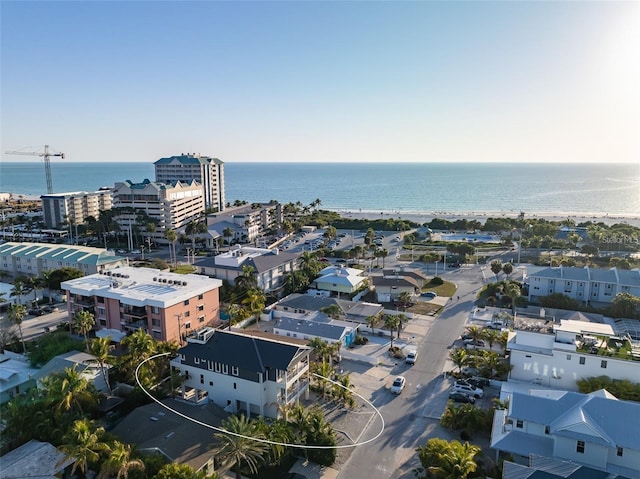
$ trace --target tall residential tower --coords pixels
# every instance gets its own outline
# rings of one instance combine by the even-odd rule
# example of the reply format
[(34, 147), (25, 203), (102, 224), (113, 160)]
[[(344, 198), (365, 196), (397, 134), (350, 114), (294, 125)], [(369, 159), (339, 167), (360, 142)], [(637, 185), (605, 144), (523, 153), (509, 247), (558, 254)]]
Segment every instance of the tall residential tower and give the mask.
[(203, 186), (204, 191), (206, 208), (222, 211), (225, 205), (224, 163), (219, 159), (188, 153), (157, 160), (154, 164), (155, 168), (156, 182), (173, 184), (178, 181), (188, 183), (194, 180)]

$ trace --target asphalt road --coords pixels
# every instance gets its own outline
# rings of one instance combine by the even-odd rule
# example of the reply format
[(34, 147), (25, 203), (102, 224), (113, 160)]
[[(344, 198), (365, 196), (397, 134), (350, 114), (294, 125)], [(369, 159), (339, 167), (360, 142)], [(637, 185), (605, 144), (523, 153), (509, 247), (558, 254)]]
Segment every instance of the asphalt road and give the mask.
[[(380, 409), (385, 421), (386, 429), (381, 438), (365, 447), (356, 448), (339, 473), (338, 479), (356, 479), (413, 477), (412, 469), (419, 465), (415, 451), (416, 446), (424, 445), (429, 438), (436, 434), (435, 421), (421, 415), (434, 389), (439, 382), (450, 350), (464, 328), (477, 293), (483, 284), (482, 272), (479, 266), (472, 266), (445, 272), (444, 279), (457, 283), (459, 299), (454, 299), (446, 305), (418, 348), (419, 355), (417, 363), (411, 367), (400, 362), (391, 372), (390, 378), (401, 373), (407, 378), (407, 386), (399, 396), (392, 395), (383, 383), (378, 390), (373, 392), (371, 399), (374, 405)], [(379, 425), (370, 424), (369, 429), (378, 430)]]
[(57, 325), (67, 320), (68, 318), (66, 309), (62, 309), (57, 311), (37, 317), (29, 317), (23, 320), (22, 325), (23, 336), (25, 341), (31, 340), (45, 334), (45, 328), (49, 328), (54, 331)]

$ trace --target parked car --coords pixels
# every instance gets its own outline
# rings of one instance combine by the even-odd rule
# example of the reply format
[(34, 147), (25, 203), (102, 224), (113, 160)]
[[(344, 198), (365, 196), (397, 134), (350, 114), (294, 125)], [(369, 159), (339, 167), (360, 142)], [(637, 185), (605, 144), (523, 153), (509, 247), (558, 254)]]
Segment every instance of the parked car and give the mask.
[(461, 335), (461, 339), (464, 341), (465, 340), (469, 340), (473, 339), (473, 336), (471, 335), (467, 332), (466, 332)]
[(475, 398), (475, 397), (467, 395), (467, 394), (460, 392), (459, 392), (454, 391), (449, 393), (449, 399), (454, 400), (452, 401), (456, 402), (475, 404), (476, 399)]
[(491, 329), (500, 330), (504, 327), (504, 325), (503, 321), (498, 320), (496, 321), (488, 321), (485, 326)]
[(466, 381), (474, 387), (483, 389), (486, 387), (490, 386), (490, 380), (486, 378), (480, 377), (470, 377), (472, 378), (467, 378)]
[(405, 359), (405, 363), (408, 364), (415, 364), (415, 361), (416, 363), (418, 353), (417, 350), (413, 350), (409, 351)]
[(483, 347), (485, 346), (485, 342), (483, 340), (477, 339), (479, 340), (475, 340), (472, 338), (462, 341), (466, 345), (472, 345), (478, 347)]
[(30, 315), (37, 316), (41, 316), (45, 314), (45, 312), (41, 310), (36, 308), (33, 308), (28, 310), (28, 314)]
[(477, 368), (469, 366), (466, 366), (461, 369), (461, 373), (470, 376), (474, 376), (478, 374), (479, 374), (479, 370)]
[(400, 394), (405, 387), (406, 383), (406, 379), (402, 376), (397, 376), (399, 377), (396, 377), (391, 387), (391, 392), (395, 394)]
[(476, 398), (482, 398), (484, 393), (482, 389), (474, 387), (469, 384), (454, 384), (452, 388), (452, 392), (460, 392), (465, 394), (470, 395)]
[(436, 293), (432, 291), (428, 291), (428, 292), (421, 293), (421, 296), (428, 299), (434, 299), (437, 297), (437, 293)]

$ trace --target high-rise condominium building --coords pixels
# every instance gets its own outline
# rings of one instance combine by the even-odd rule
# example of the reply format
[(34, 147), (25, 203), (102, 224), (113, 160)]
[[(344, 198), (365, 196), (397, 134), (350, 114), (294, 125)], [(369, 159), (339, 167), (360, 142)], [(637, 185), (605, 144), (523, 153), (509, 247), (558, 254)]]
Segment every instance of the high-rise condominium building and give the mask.
[(189, 182), (193, 180), (203, 185), (206, 208), (222, 211), (225, 205), (224, 163), (218, 159), (190, 153), (158, 159), (154, 164), (155, 168), (156, 181), (162, 183)]

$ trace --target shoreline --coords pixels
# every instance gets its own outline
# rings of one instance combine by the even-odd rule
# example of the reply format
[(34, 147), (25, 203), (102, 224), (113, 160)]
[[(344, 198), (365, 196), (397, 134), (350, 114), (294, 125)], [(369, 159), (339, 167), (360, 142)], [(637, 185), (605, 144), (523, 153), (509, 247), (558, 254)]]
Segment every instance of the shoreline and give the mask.
[[(387, 210), (353, 210), (320, 206), (321, 209), (338, 213), (345, 218), (374, 220), (379, 219), (400, 219), (407, 220), (422, 224), (437, 218), (452, 221), (463, 219), (472, 220), (477, 220), (483, 223), (489, 218), (516, 218), (520, 215), (520, 211), (435, 211)], [(640, 228), (640, 214), (620, 213), (576, 212), (525, 212), (524, 219), (542, 219), (560, 222), (568, 218), (580, 223), (589, 221), (596, 222), (602, 222), (608, 225), (623, 223)], [(8, 195), (10, 200), (40, 201), (40, 196), (26, 195), (8, 192), (2, 192), (0, 195)]]
[[(400, 210), (392, 211), (361, 211), (325, 208), (330, 211), (335, 211), (345, 218), (374, 220), (379, 219), (402, 219), (424, 224), (436, 218), (451, 221), (463, 219), (472, 220), (477, 220), (483, 223), (489, 218), (516, 218), (521, 214), (517, 212), (485, 212), (477, 211), (467, 212), (445, 211), (404, 211)], [(614, 214), (602, 213), (572, 212), (563, 213), (555, 212), (535, 212), (529, 213), (525, 212), (524, 219), (542, 219), (560, 222), (568, 218), (574, 220), (576, 224), (589, 221), (596, 222), (602, 222), (608, 225), (619, 223), (628, 224), (632, 226), (640, 227), (640, 215), (621, 213)]]

